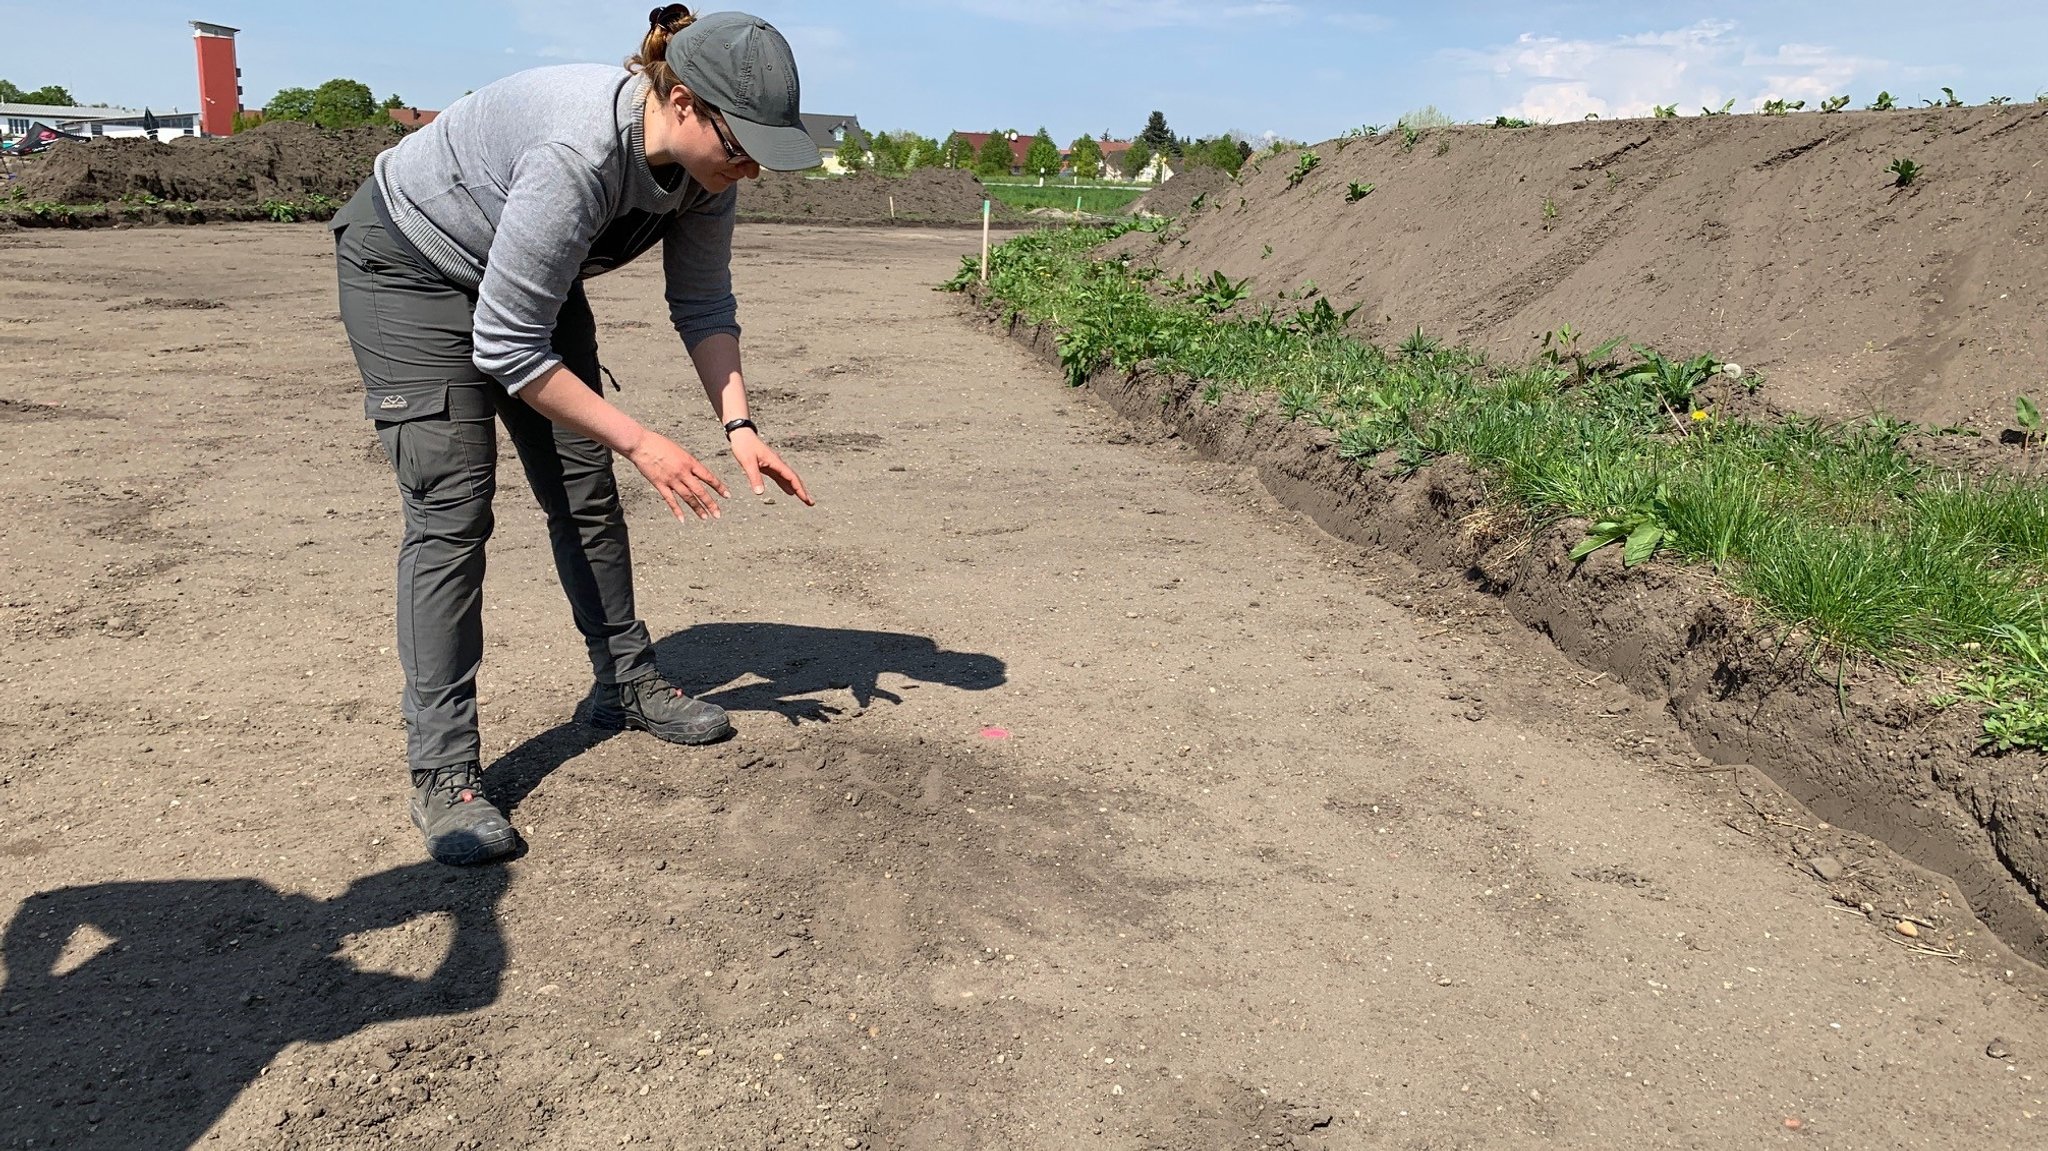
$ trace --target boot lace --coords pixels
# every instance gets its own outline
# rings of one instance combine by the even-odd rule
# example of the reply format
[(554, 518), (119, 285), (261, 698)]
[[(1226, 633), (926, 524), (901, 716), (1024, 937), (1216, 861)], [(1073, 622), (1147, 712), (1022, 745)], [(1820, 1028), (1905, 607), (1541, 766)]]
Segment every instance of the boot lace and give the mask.
[(434, 769), (429, 773), (425, 782), (430, 794), (447, 806), (455, 806), (480, 796), (482, 792), (481, 780), (477, 769), (471, 765), (456, 765)]

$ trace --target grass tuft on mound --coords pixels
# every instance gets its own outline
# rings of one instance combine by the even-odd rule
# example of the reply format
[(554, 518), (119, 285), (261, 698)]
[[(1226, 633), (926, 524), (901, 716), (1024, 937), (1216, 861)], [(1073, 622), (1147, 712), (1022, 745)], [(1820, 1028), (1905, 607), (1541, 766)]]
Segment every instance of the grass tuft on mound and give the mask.
[[(1097, 368), (1150, 366), (1201, 381), (1211, 404), (1228, 392), (1268, 393), (1285, 419), (1309, 421), (1332, 432), (1344, 458), (1411, 471), (1449, 454), (1467, 458), (1495, 497), (1537, 525), (1577, 516), (1593, 524), (1574, 557), (1617, 546), (1630, 567), (1660, 554), (1709, 565), (1766, 614), (1809, 640), (1812, 654), (1862, 655), (1902, 673), (1930, 667), (1951, 687), (1938, 701), (1982, 704), (1987, 747), (2048, 749), (2048, 486), (2026, 479), (1974, 479), (1918, 461), (1905, 446), (1930, 430), (1882, 418), (1835, 424), (1807, 418), (1754, 421), (1723, 414), (1739, 390), (1757, 383), (1709, 357), (1674, 362), (1649, 349), (1583, 348), (1567, 328), (1530, 364), (1496, 365), (1472, 349), (1444, 345), (1419, 332), (1391, 350), (1345, 336), (1347, 315), (1313, 292), (1289, 313), (1240, 314), (1247, 287), (1219, 275), (1191, 283), (1095, 249), (1132, 230), (1166, 233), (1168, 221), (1151, 219), (1100, 227), (1037, 231), (1009, 240), (991, 258), (990, 298), (1014, 315), (1053, 325), (1069, 381), (1079, 385)], [(972, 256), (949, 287), (962, 289), (980, 275)]]

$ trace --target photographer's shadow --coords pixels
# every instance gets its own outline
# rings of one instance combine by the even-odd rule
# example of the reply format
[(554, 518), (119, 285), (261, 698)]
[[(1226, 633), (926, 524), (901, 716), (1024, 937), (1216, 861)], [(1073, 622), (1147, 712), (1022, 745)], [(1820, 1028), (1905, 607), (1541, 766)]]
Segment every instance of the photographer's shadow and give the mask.
[[(295, 1042), (332, 1042), (375, 1023), (469, 1013), (496, 1002), (507, 957), (497, 911), (510, 877), (504, 868), (461, 871), (423, 862), (364, 877), (331, 901), (284, 893), (254, 879), (112, 883), (59, 889), (31, 896), (16, 910), (0, 941), (8, 971), (0, 1002), (0, 1145), (77, 1148), (190, 1147), (279, 1052)], [(417, 976), (360, 969), (345, 953), (351, 936), (406, 924), (444, 912), (452, 923), (452, 943), (427, 973)]]
[(765, 623), (702, 624), (664, 638), (656, 644), (657, 661), (674, 683), (721, 685), (745, 678), (755, 681), (713, 690), (701, 697), (732, 712), (776, 712), (792, 724), (831, 718), (842, 710), (817, 695), (848, 691), (859, 708), (870, 708), (878, 700), (900, 705), (902, 696), (880, 685), (883, 674), (894, 674), (919, 682), (975, 691), (991, 690), (1007, 681), (1007, 665), (994, 655), (944, 650), (928, 637), (903, 633)]

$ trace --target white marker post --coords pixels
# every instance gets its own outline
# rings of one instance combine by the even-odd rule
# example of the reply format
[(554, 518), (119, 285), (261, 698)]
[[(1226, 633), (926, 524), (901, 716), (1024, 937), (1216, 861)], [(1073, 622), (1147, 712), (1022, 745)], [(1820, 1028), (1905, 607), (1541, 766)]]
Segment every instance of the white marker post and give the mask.
[(991, 199), (985, 196), (981, 254), (980, 273), (981, 282), (985, 285), (988, 281), (989, 273)]

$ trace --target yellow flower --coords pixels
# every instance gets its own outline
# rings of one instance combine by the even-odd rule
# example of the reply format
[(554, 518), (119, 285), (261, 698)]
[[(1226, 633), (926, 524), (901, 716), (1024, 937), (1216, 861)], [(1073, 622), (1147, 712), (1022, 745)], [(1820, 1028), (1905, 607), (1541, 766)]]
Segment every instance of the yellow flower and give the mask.
[(1691, 412), (1691, 419), (1695, 422), (1702, 422), (1708, 420), (1710, 417), (1709, 413), (1703, 410), (1695, 410)]

